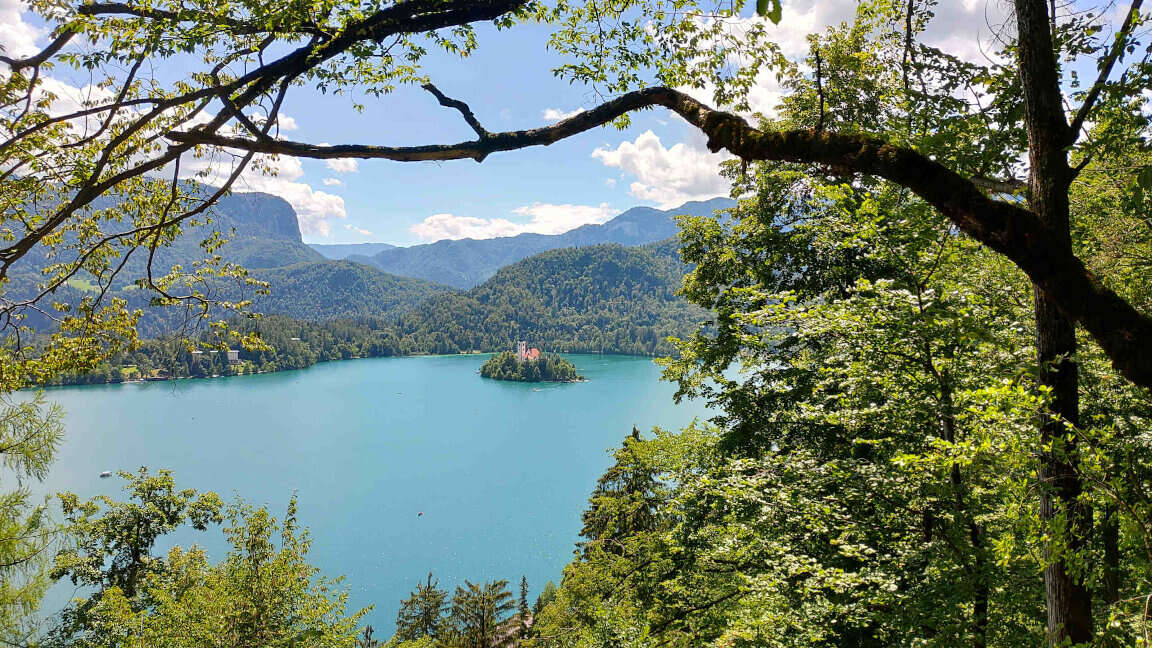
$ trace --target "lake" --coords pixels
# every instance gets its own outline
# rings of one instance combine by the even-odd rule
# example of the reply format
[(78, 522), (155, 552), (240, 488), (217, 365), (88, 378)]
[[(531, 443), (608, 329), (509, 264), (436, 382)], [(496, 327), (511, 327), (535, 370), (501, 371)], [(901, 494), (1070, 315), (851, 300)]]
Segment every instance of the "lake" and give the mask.
[[(646, 432), (655, 426), (678, 430), (707, 412), (700, 402), (672, 403), (673, 385), (659, 382), (660, 369), (650, 359), (624, 356), (567, 355), (589, 382), (568, 384), (498, 382), (480, 378), (477, 372), (487, 355), (372, 359), (327, 363), (305, 370), (241, 377), (47, 389), (46, 396), (65, 407), (67, 436), (44, 488), (51, 492), (69, 490), (86, 497), (102, 492), (122, 499), (122, 479), (99, 479), (103, 470), (173, 469), (178, 487), (217, 491), (225, 499), (238, 495), (255, 504), (267, 504), (279, 519), (293, 491), (298, 495), (301, 521), (312, 530), (312, 561), (329, 576), (344, 575), (352, 610), (375, 603), (367, 619), (384, 638), (391, 634), (399, 603), (430, 570), (449, 591), (462, 582), (506, 578), (515, 592), (522, 574), (527, 576), (534, 597), (547, 580), (559, 581), (562, 568), (571, 558), (586, 500), (597, 478), (611, 462), (610, 453), (635, 426)], [(225, 545), (217, 529), (207, 533), (181, 532), (175, 539), (182, 544), (197, 542), (219, 556)]]

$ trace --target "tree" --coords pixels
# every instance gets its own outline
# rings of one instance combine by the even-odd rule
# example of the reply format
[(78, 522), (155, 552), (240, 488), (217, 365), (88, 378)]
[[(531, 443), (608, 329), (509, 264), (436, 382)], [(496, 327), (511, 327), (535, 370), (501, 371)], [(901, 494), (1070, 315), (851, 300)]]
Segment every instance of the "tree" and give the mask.
[(519, 638), (523, 639), (527, 638), (530, 626), (528, 621), (530, 613), (528, 601), (528, 584), (526, 576), (522, 576), (520, 584), (520, 596), (517, 611), (517, 616), (519, 623)]
[(154, 477), (143, 467), (135, 474), (122, 471), (118, 475), (127, 481), (132, 500), (119, 503), (106, 496), (99, 496), (83, 503), (75, 494), (65, 492), (59, 495), (69, 535), (75, 539), (75, 546), (63, 549), (56, 555), (51, 577), (58, 580), (67, 577), (74, 585), (95, 587), (102, 591), (116, 587), (129, 600), (137, 598), (141, 579), (165, 569), (164, 562), (150, 554), (158, 538), (186, 524), (200, 532), (224, 520), (221, 514), (222, 503), (215, 493), (199, 493), (193, 489), (176, 490), (171, 471), (161, 470)]
[(0, 457), (7, 474), (18, 482), (0, 496), (0, 621), (0, 641), (16, 645), (24, 645), (36, 628), (35, 612), (50, 582), (47, 571), (55, 528), (44, 505), (35, 504), (32, 495), (24, 484), (26, 480), (42, 480), (47, 474), (57, 447), (63, 437), (62, 412), (58, 406), (46, 404), (42, 394), (37, 394), (33, 399), (22, 402), (4, 402), (0, 411)]
[(514, 644), (517, 637), (516, 629), (506, 627), (507, 616), (516, 606), (513, 595), (507, 588), (508, 584), (506, 580), (498, 580), (477, 585), (466, 580), (463, 587), (458, 586), (452, 598), (451, 607), (451, 621), (455, 635), (458, 639), (460, 645), (466, 648), (489, 648)]
[(585, 548), (586, 554), (590, 545), (600, 545), (605, 551), (620, 552), (626, 537), (656, 530), (660, 524), (659, 510), (666, 493), (657, 477), (657, 469), (636, 454), (643, 445), (639, 430), (635, 427), (615, 453), (615, 461), (598, 480), (589, 501), (589, 506), (582, 516), (583, 526), (579, 535), (586, 539)]
[[(238, 500), (222, 511), (216, 494), (173, 490), (170, 472), (151, 477), (143, 470), (137, 475), (127, 475), (134, 503), (117, 503), (106, 497), (72, 507), (71, 517), (80, 529), (79, 548), (58, 556), (58, 573), (100, 588), (65, 612), (64, 621), (46, 639), (47, 645), (144, 647), (211, 646), (299, 646), (345, 647), (355, 645), (358, 620), (366, 610), (345, 617), (346, 593), (333, 591), (339, 581), (325, 578), (306, 560), (310, 544), (308, 533), (298, 527), (294, 497), (282, 521)], [(178, 517), (201, 529), (209, 522), (224, 521), (229, 550), (224, 559), (214, 565), (202, 549), (174, 547), (163, 557), (148, 554), (157, 536), (175, 530)], [(93, 517), (101, 505), (106, 511), (102, 518)]]
[[(631, 111), (656, 106), (668, 107), (705, 133), (712, 150), (726, 149), (745, 161), (778, 161), (808, 166), (810, 174), (871, 175), (905, 188), (969, 236), (1012, 261), (1034, 283), (1037, 353), (1041, 383), (1049, 392), (1037, 434), (1045, 449), (1040, 472), (1045, 494), (1039, 506), (1048, 524), (1068, 530), (1065, 540), (1073, 552), (1084, 546), (1090, 516), (1081, 504), (1075, 325), (1083, 326), (1120, 374), (1143, 388), (1152, 386), (1152, 321), (1078, 256), (1069, 228), (1069, 189), (1091, 160), (1108, 154), (1117, 140), (1085, 136), (1085, 126), (1111, 111), (1139, 119), (1139, 93), (1149, 85), (1141, 61), (1121, 59), (1136, 44), (1141, 2), (1134, 2), (1112, 40), (1098, 38), (1097, 16), (1055, 17), (1044, 0), (1015, 0), (1015, 39), (1005, 51), (1018, 65), (973, 67), (916, 43), (929, 11), (915, 2), (886, 5), (881, 14), (893, 19), (884, 43), (895, 52), (904, 87), (899, 104), (877, 104), (878, 115), (948, 109), (940, 130), (892, 129), (890, 124), (828, 119), (822, 72), (806, 83), (811, 119), (781, 127), (769, 122), (756, 126), (668, 87), (712, 84), (718, 105), (742, 107), (741, 96), (764, 66), (789, 69), (756, 24), (735, 36), (724, 24), (742, 4), (704, 23), (679, 3), (669, 12), (664, 2), (577, 3), (554, 10), (523, 1), (408, 0), (365, 14), (341, 5), (328, 12), (306, 4), (290, 11), (177, 4), (147, 9), (113, 3), (41, 9), (57, 31), (49, 48), (24, 60), (5, 59), (11, 71), (2, 96), (9, 139), (2, 164), (7, 173), (4, 197), (20, 233), (0, 253), (0, 278), (39, 244), (69, 250), (69, 259), (53, 267), (44, 290), (7, 307), (12, 314), (24, 314), (82, 268), (108, 286), (131, 250), (153, 250), (176, 234), (182, 222), (202, 216), (220, 192), (200, 197), (180, 182), (179, 160), (191, 152), (241, 151), (239, 169), (261, 154), (418, 160), (484, 159), (492, 153), (547, 144), (623, 118)], [(504, 27), (527, 17), (550, 18), (561, 26), (551, 45), (574, 59), (557, 70), (569, 78), (600, 86), (620, 96), (551, 127), (505, 133), (490, 133), (467, 104), (449, 97), (400, 60), (418, 60), (425, 50), (414, 42), (416, 33), (431, 33), (432, 44), (465, 54), (475, 45), (469, 23), (489, 19)], [(440, 104), (459, 112), (478, 137), (462, 144), (394, 147), (357, 144), (326, 146), (276, 139), (272, 127), (292, 84), (309, 83), (334, 91), (356, 85), (379, 95), (404, 82), (421, 83)], [(32, 358), (20, 344), (9, 348), (4, 376), (44, 375), (65, 367), (90, 369), (106, 347), (133, 344), (133, 314), (122, 305), (97, 299), (81, 302), (43, 353)], [(69, 115), (53, 115), (37, 93), (40, 70), (59, 62), (128, 70), (100, 81), (117, 90), (106, 102)], [(1048, 547), (1049, 628), (1052, 642), (1090, 639), (1093, 623), (1087, 592), (1057, 547)], [(151, 85), (135, 82), (143, 63), (178, 51), (203, 52), (206, 69), (174, 93), (149, 94)], [(164, 302), (204, 305), (212, 300), (194, 287), (215, 275), (246, 282), (239, 269), (209, 265), (201, 272), (142, 279)], [(1097, 77), (1086, 90), (1073, 89), (1067, 113), (1061, 85), (1067, 59), (1099, 61)], [(83, 211), (102, 195), (135, 196), (126, 230), (105, 230), (126, 215), (123, 209)], [(994, 98), (992, 106), (947, 104), (961, 86)], [(98, 50), (82, 57), (64, 49), (77, 36), (91, 40)], [(276, 42), (303, 44), (267, 62), (263, 56)], [(1026, 149), (1028, 182), (1015, 181), (1014, 162)], [(205, 123), (189, 126), (212, 100), (222, 107)], [(65, 125), (89, 117), (95, 122), (88, 133)], [(173, 174), (169, 183), (144, 178), (162, 169)], [(747, 63), (737, 73), (725, 73), (734, 58)], [(762, 13), (778, 19), (776, 7), (759, 6)], [(1001, 196), (1027, 188), (1025, 200)], [(199, 18), (208, 29), (184, 29)], [(935, 70), (924, 65), (929, 58), (945, 66)], [(83, 231), (75, 241), (57, 233)], [(237, 175), (225, 172), (224, 191)], [(393, 38), (403, 55), (389, 51)]]
[(549, 580), (542, 589), (541, 592), (533, 606), (533, 613), (538, 614), (552, 601), (557, 590), (556, 584)]
[(446, 611), (448, 594), (445, 590), (439, 589), (430, 572), (425, 583), (418, 583), (416, 589), (411, 596), (403, 601), (397, 615), (396, 628), (394, 639), (402, 642), (413, 641), (426, 637), (436, 639), (444, 622), (444, 615)]

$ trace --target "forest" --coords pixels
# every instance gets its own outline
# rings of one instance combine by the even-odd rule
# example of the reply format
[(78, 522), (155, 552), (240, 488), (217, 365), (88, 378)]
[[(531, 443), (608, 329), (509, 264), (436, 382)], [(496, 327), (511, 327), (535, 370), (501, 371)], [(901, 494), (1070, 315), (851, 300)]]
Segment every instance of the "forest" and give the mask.
[[(0, 506), (0, 641), (13, 646), (196, 646), (613, 647), (1148, 646), (1152, 589), (1152, 303), (1152, 152), (1148, 147), (1152, 54), (1143, 2), (1101, 4), (1014, 0), (980, 57), (929, 36), (948, 6), (928, 0), (862, 0), (845, 21), (806, 34), (803, 56), (785, 56), (767, 25), (790, 26), (781, 1), (424, 0), (270, 3), (159, 0), (155, 2), (31, 2), (47, 29), (43, 50), (23, 58), (0, 52), (0, 289), (31, 264), (38, 283), (30, 293), (0, 295), (0, 392), (158, 363), (195, 348), (240, 347), (252, 366), (287, 366), (381, 350), (455, 352), (525, 336), (551, 349), (657, 353), (680, 396), (709, 400), (717, 415), (682, 430), (632, 431), (592, 490), (572, 559), (537, 608), (526, 614), (502, 580), (460, 584), (451, 599), (430, 576), (401, 608), (395, 637), (376, 639), (336, 579), (308, 562), (312, 536), (299, 523), (294, 499), (283, 514), (178, 485), (165, 470), (121, 474), (124, 496), (34, 498), (25, 484), (44, 479), (62, 441), (62, 412), (43, 398), (5, 401), (0, 426), (4, 482)], [(165, 267), (155, 256), (207, 217), (257, 155), (402, 164), (511, 156), (627, 120), (641, 109), (673, 114), (729, 158), (723, 172), (739, 205), (723, 214), (682, 218), (675, 260), (656, 247), (559, 249), (509, 267), (468, 293), (437, 295), (383, 327), (344, 321), (309, 329), (289, 319), (257, 318), (258, 277), (217, 255), (218, 237), (202, 239), (203, 262)], [(481, 22), (495, 39), (527, 26), (547, 29), (557, 77), (587, 88), (595, 106), (533, 129), (491, 132), (469, 104), (434, 85), (432, 72), (474, 54)], [(451, 144), (312, 143), (272, 129), (308, 89), (387, 104), (396, 85), (422, 89), (476, 138)], [(113, 294), (126, 284), (196, 333), (158, 344), (141, 337), (139, 306)], [(62, 68), (84, 73), (104, 92), (77, 107), (44, 88)], [(170, 534), (222, 533), (230, 548), (223, 556), (172, 544)], [(37, 611), (49, 586), (59, 581), (80, 588), (64, 612), (45, 619)], [(779, 81), (779, 106), (770, 114), (752, 112), (748, 98), (764, 75)], [(180, 166), (204, 163), (217, 172), (215, 190), (194, 189)], [(655, 333), (669, 321), (678, 339), (664, 347)], [(678, 290), (694, 308), (684, 312), (664, 298)], [(82, 295), (67, 292), (77, 276), (92, 277)], [(575, 269), (561, 282), (545, 271), (557, 264)], [(211, 291), (222, 280), (236, 285), (239, 296)]]
[[(347, 359), (473, 352), (500, 352), (511, 348), (519, 335), (527, 336), (546, 348), (557, 352), (662, 355), (675, 353), (670, 338), (689, 335), (708, 313), (677, 295), (683, 269), (673, 240), (635, 248), (611, 244), (562, 249), (543, 253), (501, 269), (493, 278), (467, 293), (407, 291), (371, 283), (367, 295), (387, 295), (366, 301), (388, 302), (381, 312), (406, 303), (395, 315), (318, 321), (268, 314), (256, 319), (233, 318), (228, 324), (232, 338), (211, 328), (186, 337), (169, 335), (146, 340), (81, 372), (58, 372), (47, 378), (46, 384), (95, 384), (139, 379), (196, 378), (301, 369), (317, 363)], [(278, 293), (281, 304), (308, 304), (313, 293), (332, 295), (359, 293), (365, 286), (344, 285), (345, 274), (374, 276), (351, 261), (282, 268), (276, 272), (296, 272), (320, 265), (318, 276), (298, 280)], [(248, 335), (261, 343), (246, 348), (234, 341), (240, 362), (229, 364), (222, 346)], [(327, 280), (339, 276), (341, 288), (333, 289)]]

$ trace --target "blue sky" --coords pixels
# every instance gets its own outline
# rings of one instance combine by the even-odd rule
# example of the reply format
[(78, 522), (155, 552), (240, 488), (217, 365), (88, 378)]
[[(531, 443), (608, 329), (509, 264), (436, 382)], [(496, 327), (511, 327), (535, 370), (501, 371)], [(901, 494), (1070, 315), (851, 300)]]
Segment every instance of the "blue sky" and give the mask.
[[(636, 114), (629, 130), (600, 129), (545, 147), (493, 155), (482, 164), (469, 161), (418, 163), (282, 160), (275, 164), (282, 172), (275, 179), (248, 174), (246, 188), (281, 195), (295, 206), (306, 242), (383, 242), (406, 245), (446, 238), (503, 236), (525, 231), (556, 233), (590, 222), (601, 222), (634, 205), (672, 207), (687, 200), (708, 198), (728, 193), (727, 183), (716, 173), (723, 156), (707, 153), (701, 135), (663, 109)], [(469, 103), (489, 131), (525, 128), (549, 123), (546, 115), (571, 111), (599, 103), (586, 87), (555, 78), (551, 71), (561, 60), (546, 49), (547, 26), (521, 25), (503, 33), (481, 25), (479, 51), (467, 59), (430, 54), (424, 69), (443, 92)], [(391, 145), (446, 143), (473, 139), (474, 135), (454, 111), (441, 108), (431, 95), (416, 87), (406, 87), (383, 99), (360, 98), (368, 108), (358, 115), (348, 96), (328, 96), (297, 88), (283, 108), (283, 137), (317, 143), (369, 143)], [(1002, 23), (1006, 3), (996, 0), (955, 0), (938, 4), (928, 42), (975, 60), (990, 41), (988, 25)], [(856, 0), (785, 0), (783, 22), (774, 31), (785, 54), (796, 57), (806, 52), (805, 35), (851, 17)], [(19, 0), (0, 0), (0, 40), (12, 54), (31, 53), (46, 42), (46, 35)], [(769, 112), (780, 92), (773, 79), (765, 78), (752, 95), (753, 108)]]
[[(662, 110), (637, 114), (629, 130), (599, 129), (549, 146), (493, 155), (481, 164), (468, 160), (439, 163), (397, 163), (375, 160), (359, 161), (354, 172), (337, 172), (321, 161), (303, 161), (304, 177), (320, 190), (342, 196), (347, 218), (332, 220), (327, 239), (314, 231), (305, 238), (313, 242), (354, 242), (375, 240), (397, 244), (419, 243), (467, 232), (478, 236), (516, 231), (508, 225), (529, 224), (536, 213), (539, 228), (573, 226), (590, 219), (597, 223), (636, 204), (660, 206), (727, 193), (726, 185), (715, 173), (715, 161), (676, 185), (662, 181), (663, 191), (633, 193), (631, 184), (643, 181), (633, 172), (609, 165), (621, 143), (655, 144), (654, 135), (665, 149), (687, 140), (694, 142), (696, 157), (705, 157), (701, 140), (685, 123)], [(480, 51), (468, 59), (432, 57), (425, 69), (443, 92), (469, 103), (488, 130), (509, 130), (546, 125), (545, 111), (568, 112), (597, 103), (586, 88), (553, 77), (551, 70), (561, 60), (545, 49), (547, 29), (529, 24), (501, 33), (482, 26)], [(285, 109), (300, 128), (286, 137), (328, 143), (367, 142), (398, 145), (453, 142), (474, 139), (474, 135), (455, 112), (440, 107), (431, 95), (419, 88), (406, 87), (381, 100), (365, 98), (366, 110), (358, 115), (351, 108), (352, 98), (297, 94)], [(343, 186), (323, 185), (326, 178), (339, 180)], [(439, 226), (420, 227), (430, 216)], [(597, 149), (609, 152), (593, 157)]]

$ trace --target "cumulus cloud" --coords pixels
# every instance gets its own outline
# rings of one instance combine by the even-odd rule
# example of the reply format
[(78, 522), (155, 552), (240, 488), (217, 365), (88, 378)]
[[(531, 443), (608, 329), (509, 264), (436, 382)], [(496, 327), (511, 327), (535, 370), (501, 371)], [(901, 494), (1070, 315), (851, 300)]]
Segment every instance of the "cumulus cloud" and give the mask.
[(345, 183), (341, 180), (336, 178), (331, 177), (327, 177), (322, 179), (322, 184), (326, 186), (344, 186)]
[(327, 168), (331, 170), (339, 173), (356, 172), (358, 169), (358, 160), (351, 158), (338, 158), (328, 160), (326, 163)]
[(425, 240), (460, 239), (464, 238), (485, 239), (518, 235), (524, 233), (559, 234), (587, 224), (597, 224), (606, 222), (619, 213), (605, 202), (597, 206), (539, 203), (513, 209), (513, 215), (530, 217), (528, 222), (515, 222), (507, 218), (480, 218), (443, 213), (430, 216), (409, 228), (410, 232)]
[(649, 129), (633, 141), (624, 141), (614, 149), (600, 147), (591, 154), (608, 167), (618, 168), (635, 179), (630, 186), (630, 194), (643, 200), (655, 202), (662, 208), (674, 207), (690, 200), (701, 200), (727, 194), (730, 189), (729, 182), (719, 175), (719, 164), (732, 156), (725, 153), (712, 154), (705, 146), (703, 136), (695, 133), (686, 141), (666, 148), (656, 134)]
[[(298, 123), (293, 117), (281, 114), (276, 117), (276, 125), (281, 132), (293, 131), (298, 130)], [(259, 114), (252, 114), (248, 117), (254, 124), (261, 125), (266, 121), (266, 116)]]
[(0, 0), (0, 48), (6, 56), (17, 57), (25, 57), (37, 53), (39, 49), (36, 45), (36, 40), (44, 34), (44, 30), (33, 26), (25, 20), (26, 4), (23, 0)]
[(542, 118), (547, 121), (559, 121), (573, 117), (584, 112), (584, 109), (579, 108), (569, 111), (562, 111), (561, 109), (551, 108), (547, 108), (542, 113)]
[[(968, 61), (984, 64), (999, 46), (998, 33), (1008, 22), (1009, 3), (986, 0), (958, 0), (933, 6), (935, 16), (922, 36), (923, 42)], [(823, 34), (830, 27), (854, 20), (859, 0), (783, 0), (781, 21), (777, 26), (758, 17), (726, 19), (726, 30), (738, 36), (757, 24), (762, 25), (769, 40), (777, 44), (785, 57), (794, 60), (805, 58), (809, 52), (808, 34)], [(774, 116), (784, 92), (773, 71), (761, 73), (747, 95), (751, 112)], [(714, 88), (707, 86), (703, 88), (683, 87), (679, 89), (700, 100), (712, 104)]]
[(374, 236), (374, 232), (349, 224), (345, 224), (344, 227), (346, 230), (354, 232), (362, 236), (369, 237)]
[(408, 227), (410, 232), (425, 240), (461, 239), (466, 238), (483, 239), (514, 235), (519, 233), (517, 224), (507, 219), (487, 219), (472, 217), (456, 216), (445, 212), (427, 217), (421, 222)]
[(567, 204), (553, 204), (536, 202), (531, 205), (513, 209), (514, 214), (531, 217), (530, 222), (523, 225), (523, 231), (545, 234), (559, 234), (584, 225), (605, 223), (619, 213), (605, 202), (595, 206)]

